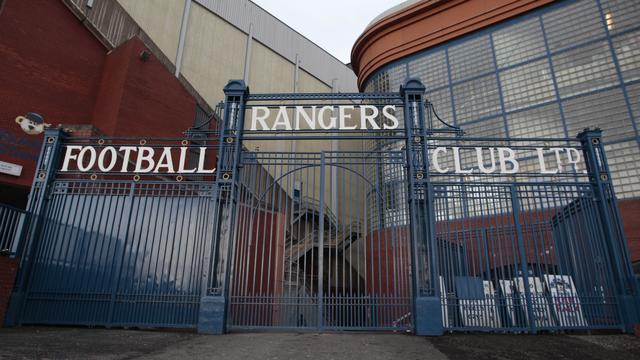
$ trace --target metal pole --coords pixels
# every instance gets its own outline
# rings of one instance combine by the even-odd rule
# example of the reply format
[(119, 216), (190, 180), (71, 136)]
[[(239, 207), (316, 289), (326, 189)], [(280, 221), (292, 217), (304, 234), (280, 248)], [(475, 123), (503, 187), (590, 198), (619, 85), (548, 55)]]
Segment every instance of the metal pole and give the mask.
[(614, 275), (614, 279), (623, 329), (628, 332), (633, 332), (633, 328), (640, 320), (640, 296), (637, 281), (632, 270), (628, 247), (618, 210), (617, 200), (614, 192), (613, 185), (602, 141), (602, 131), (598, 129), (586, 129), (577, 136), (582, 145), (588, 174), (593, 190), (603, 232), (605, 237), (603, 246), (609, 258), (608, 263)]
[(217, 201), (218, 209), (216, 210), (218, 226), (214, 231), (213, 245), (210, 257), (210, 265), (205, 267), (205, 271), (210, 268), (209, 283), (216, 292), (210, 295), (205, 287), (205, 293), (200, 302), (200, 313), (198, 321), (198, 331), (202, 333), (219, 334), (225, 332), (227, 315), (229, 308), (229, 294), (233, 257), (235, 245), (234, 236), (236, 211), (240, 177), (240, 159), (242, 148), (242, 134), (244, 127), (244, 119), (245, 105), (249, 91), (243, 80), (231, 80), (224, 89), (226, 97), (224, 120), (220, 132), (216, 178), (214, 186), (214, 194), (218, 195)]
[(536, 318), (534, 317), (532, 297), (530, 286), (530, 282), (524, 240), (522, 232), (522, 227), (520, 221), (520, 206), (516, 186), (512, 184), (511, 188), (511, 194), (513, 217), (518, 243), (520, 260), (521, 262), (521, 268), (524, 285), (525, 296), (527, 305), (527, 311), (529, 323), (529, 328), (532, 333), (536, 333)]
[(192, 0), (185, 0), (181, 25), (179, 36), (178, 48), (177, 49), (175, 67), (175, 77), (179, 77), (181, 70), (184, 47), (185, 40), (188, 27), (189, 17), (191, 4)]
[(27, 206), (27, 214), (31, 217), (31, 221), (24, 223), (27, 228), (21, 231), (29, 231), (24, 240), (28, 242), (24, 247), (20, 268), (17, 278), (16, 287), (12, 294), (5, 324), (15, 325), (19, 324), (25, 306), (29, 291), (31, 273), (35, 255), (40, 242), (40, 233), (44, 223), (42, 215), (45, 211), (47, 201), (50, 196), (51, 186), (56, 174), (63, 142), (66, 138), (66, 134), (58, 128), (45, 130), (43, 143), (36, 168)]
[[(405, 152), (406, 151), (409, 212), (409, 229), (412, 255), (411, 272), (412, 270), (414, 328), (416, 335), (434, 336), (443, 335), (442, 310), (438, 288), (433, 280), (437, 273), (435, 227), (435, 219), (432, 201), (433, 196), (428, 175), (426, 136), (424, 129), (423, 95), (427, 89), (417, 80), (410, 80), (399, 90), (404, 100)], [(419, 254), (418, 241), (424, 241), (428, 254)], [(429, 279), (420, 279), (421, 266), (428, 267), (428, 273)], [(428, 287), (423, 289), (423, 284), (428, 281)], [(414, 129), (419, 133), (414, 135)], [(420, 261), (422, 256), (424, 262)]]
[(245, 53), (245, 59), (243, 77), (245, 84), (249, 83), (250, 72), (252, 53), (253, 32), (254, 30), (253, 23), (251, 23), (249, 29)]
[(319, 330), (322, 330), (324, 326), (323, 311), (323, 289), (324, 253), (324, 200), (325, 170), (325, 152), (322, 152), (320, 162), (320, 180), (319, 211), (318, 258), (318, 326)]

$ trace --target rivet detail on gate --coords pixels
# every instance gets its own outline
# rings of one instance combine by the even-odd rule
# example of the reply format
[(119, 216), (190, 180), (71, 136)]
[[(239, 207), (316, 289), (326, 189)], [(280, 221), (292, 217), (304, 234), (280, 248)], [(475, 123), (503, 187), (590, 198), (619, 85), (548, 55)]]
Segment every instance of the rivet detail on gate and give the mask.
[(592, 140), (592, 144), (594, 145), (598, 145), (599, 143), (599, 139), (597, 138), (593, 138)]
[(233, 143), (234, 141), (233, 137), (227, 137), (225, 141), (228, 143)]
[(229, 173), (224, 173), (222, 176), (223, 179), (225, 180), (229, 180), (231, 177)]
[(424, 175), (422, 171), (420, 171), (416, 173), (416, 177), (418, 180), (422, 180), (424, 177)]
[(140, 145), (145, 145), (147, 142), (147, 140), (143, 139), (142, 139), (139, 141)]
[(184, 177), (182, 175), (178, 175), (177, 177), (176, 175), (176, 181), (180, 182), (183, 181)]
[(54, 137), (48, 137), (47, 139), (47, 143), (51, 144), (54, 143), (55, 140)]
[(600, 177), (602, 181), (608, 181), (608, 175), (606, 174), (601, 174)]
[(140, 180), (140, 176), (136, 174), (136, 175), (133, 176), (133, 180), (136, 181), (136, 182)]
[(90, 177), (91, 180), (97, 180), (98, 177), (97, 174), (92, 174)]
[(417, 136), (414, 137), (414, 142), (417, 143), (421, 143), (421, 137)]
[(103, 139), (99, 139), (98, 142), (99, 145), (101, 145), (105, 144), (105, 140)]
[(46, 172), (41, 172), (38, 174), (38, 178), (40, 179), (44, 179), (46, 176)]
[(183, 140), (182, 140), (181, 144), (184, 146), (189, 145), (189, 141), (185, 139)]

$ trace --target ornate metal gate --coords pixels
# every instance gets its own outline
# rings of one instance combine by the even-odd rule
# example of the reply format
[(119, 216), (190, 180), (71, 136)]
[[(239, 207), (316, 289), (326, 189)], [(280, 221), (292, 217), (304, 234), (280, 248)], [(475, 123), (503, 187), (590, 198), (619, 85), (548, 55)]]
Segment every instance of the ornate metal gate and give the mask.
[[(33, 185), (22, 243), (17, 246), (22, 263), (8, 318), (10, 324), (35, 323), (157, 327), (194, 327), (206, 333), (253, 329), (294, 329), (411, 330), (423, 336), (458, 330), (533, 332), (544, 330), (613, 328), (629, 331), (638, 318), (638, 294), (599, 131), (585, 131), (576, 139), (513, 139), (471, 138), (437, 118), (418, 81), (410, 81), (397, 93), (367, 94), (251, 94), (242, 81), (231, 81), (225, 89), (224, 115), (216, 129), (195, 129), (180, 139), (67, 138), (60, 130), (47, 130)], [(73, 148), (92, 147), (84, 155), (111, 147), (111, 169), (97, 171), (81, 160), (70, 172), (60, 159)], [(140, 173), (127, 171), (127, 162), (162, 162), (165, 171)], [(342, 123), (344, 108), (361, 108), (360, 129)], [(307, 111), (319, 110), (331, 123), (318, 130), (308, 124), (315, 120)], [(185, 163), (207, 170), (205, 175), (188, 171)], [(132, 155), (132, 146), (147, 146), (146, 154)], [(182, 172), (168, 162), (172, 155), (180, 158)], [(268, 120), (280, 125), (257, 130), (256, 126)], [(260, 113), (265, 109), (277, 110), (274, 119)], [(116, 156), (115, 147), (126, 150), (126, 159)]]
[(378, 208), (394, 209), (400, 213), (407, 212), (403, 198), (406, 187), (393, 187), (378, 176), (375, 169), (383, 164), (392, 171), (402, 174), (404, 162), (403, 152), (382, 152), (376, 153), (352, 152), (287, 153), (243, 152), (237, 228), (234, 261), (229, 299), (228, 329), (260, 328), (367, 329), (410, 329), (411, 299), (409, 271), (409, 239), (405, 230), (388, 223), (397, 219), (384, 218)]
[(217, 133), (230, 160), (218, 166), (229, 185), (229, 220), (232, 243), (220, 247), (231, 262), (226, 285), (220, 282), (219, 267), (214, 267), (212, 293), (228, 300), (226, 308), (226, 330), (269, 328), (350, 329), (381, 329), (408, 330), (412, 329), (411, 250), (407, 223), (406, 150), (398, 146), (391, 148), (380, 146), (385, 140), (406, 141), (405, 129), (371, 131), (303, 128), (294, 132), (287, 129), (256, 130), (244, 123), (244, 114), (255, 108), (285, 108), (293, 119), (306, 114), (294, 113), (295, 108), (313, 109), (317, 107), (346, 105), (380, 107), (392, 104), (401, 117), (404, 101), (399, 94), (286, 94), (271, 95), (248, 94), (242, 84), (232, 82), (227, 88), (227, 109), (225, 127)]

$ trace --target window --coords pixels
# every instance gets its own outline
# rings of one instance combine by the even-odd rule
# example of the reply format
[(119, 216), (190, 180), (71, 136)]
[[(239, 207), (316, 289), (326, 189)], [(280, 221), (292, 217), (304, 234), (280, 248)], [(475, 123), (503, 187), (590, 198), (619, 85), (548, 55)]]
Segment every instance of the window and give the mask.
[[(453, 117), (451, 99), (450, 89), (448, 87), (441, 90), (426, 93), (426, 99), (431, 102), (436, 112), (441, 119), (451, 125), (454, 125)], [(436, 128), (440, 128), (446, 126), (434, 118), (433, 121), (433, 126)]]
[(427, 88), (427, 90), (435, 89), (444, 86), (448, 84), (448, 74), (445, 54), (444, 49), (418, 58), (409, 62), (409, 69), (410, 77), (420, 79)]
[(613, 45), (617, 56), (623, 79), (623, 81), (628, 82), (640, 79), (640, 31), (636, 31), (616, 38), (613, 41)]
[(640, 82), (635, 84), (627, 87), (627, 92), (629, 96), (632, 111), (637, 123), (640, 119)]
[(491, 115), (496, 114), (500, 111), (500, 100), (497, 85), (497, 77), (493, 74), (453, 86), (453, 92), (455, 104), (457, 120), (459, 124)]
[(600, 13), (594, 0), (589, 1), (580, 1), (573, 4), (556, 9), (547, 13), (542, 16), (544, 27), (547, 37), (550, 51), (553, 52), (580, 44), (595, 38), (604, 37), (605, 33), (601, 20)]
[(464, 42), (450, 47), (448, 53), (452, 81), (462, 80), (468, 78), (494, 70), (493, 58), (489, 36), (485, 35)]
[(639, 26), (638, 19), (640, 19), (640, 2), (627, 0), (601, 0), (602, 5), (608, 31), (613, 34), (615, 34)]
[(608, 163), (612, 172), (612, 179), (617, 196), (621, 198), (628, 198), (640, 196), (640, 184), (638, 180), (640, 177), (640, 169), (638, 165), (640, 162), (640, 150), (636, 141), (627, 141), (627, 142), (605, 145), (605, 150), (607, 157)]
[(505, 110), (510, 111), (537, 104), (546, 102), (555, 99), (555, 93), (547, 59), (540, 60), (501, 72), (500, 77), (504, 100)]
[(603, 129), (603, 137), (604, 141), (611, 141), (625, 138), (635, 135), (628, 114), (628, 110), (621, 89), (618, 88), (604, 92), (600, 92), (562, 102), (569, 136), (574, 136), (587, 127)]
[(615, 85), (618, 81), (610, 50), (607, 42), (603, 41), (552, 56), (552, 60), (557, 81), (559, 94), (562, 98), (596, 90), (610, 86)]
[(512, 137), (565, 137), (564, 131), (561, 118), (559, 105), (553, 102), (552, 104), (523, 111), (512, 113), (507, 116), (507, 122), (509, 129), (509, 135)]
[(544, 56), (546, 52), (545, 46), (538, 16), (534, 18), (512, 25), (492, 33), (498, 67), (500, 68), (517, 64), (539, 56)]

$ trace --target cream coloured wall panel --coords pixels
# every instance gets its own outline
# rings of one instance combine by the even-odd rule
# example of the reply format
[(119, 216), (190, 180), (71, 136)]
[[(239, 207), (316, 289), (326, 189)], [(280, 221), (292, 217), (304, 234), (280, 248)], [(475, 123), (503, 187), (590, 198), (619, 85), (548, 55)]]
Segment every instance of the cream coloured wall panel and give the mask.
[(117, 0), (124, 9), (153, 40), (167, 57), (174, 63), (175, 63), (182, 17), (184, 6), (184, 0)]
[(250, 70), (248, 84), (252, 93), (272, 93), (293, 92), (293, 87), (295, 67), (294, 64), (271, 50), (257, 41), (253, 40), (252, 44)]
[(223, 89), (230, 79), (241, 79), (243, 75), (246, 44), (248, 36), (201, 6), (193, 3), (189, 16), (189, 24), (185, 39), (182, 68), (183, 75), (209, 104), (213, 106), (224, 99)]

